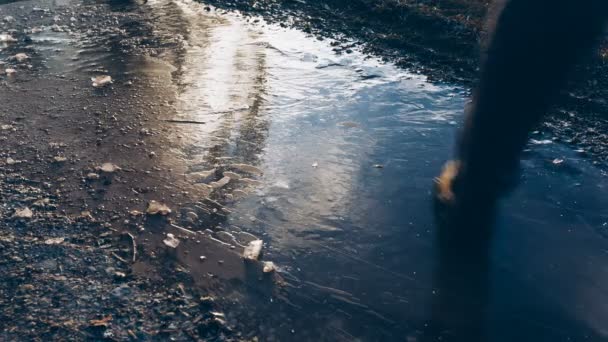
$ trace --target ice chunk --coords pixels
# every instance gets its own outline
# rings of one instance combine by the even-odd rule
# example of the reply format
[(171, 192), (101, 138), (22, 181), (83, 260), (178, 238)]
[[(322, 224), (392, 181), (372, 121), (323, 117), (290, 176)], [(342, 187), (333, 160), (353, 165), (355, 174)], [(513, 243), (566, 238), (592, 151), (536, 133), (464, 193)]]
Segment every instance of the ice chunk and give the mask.
[(91, 79), (93, 88), (94, 87), (102, 87), (113, 83), (112, 78), (111, 76), (107, 75), (102, 75), (92, 78)]
[(249, 243), (245, 248), (243, 253), (243, 257), (246, 259), (251, 260), (258, 260), (262, 250), (263, 245), (263, 241), (261, 240), (256, 240), (249, 242)]

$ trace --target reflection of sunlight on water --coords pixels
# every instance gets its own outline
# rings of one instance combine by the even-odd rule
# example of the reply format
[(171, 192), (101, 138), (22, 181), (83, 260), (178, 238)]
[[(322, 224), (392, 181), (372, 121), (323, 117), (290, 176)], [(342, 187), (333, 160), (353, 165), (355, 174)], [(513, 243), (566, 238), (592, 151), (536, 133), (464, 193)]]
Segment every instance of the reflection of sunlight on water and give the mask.
[[(328, 43), (312, 39), (302, 32), (264, 25), (249, 25), (238, 17), (229, 15), (219, 16), (195, 2), (154, 0), (147, 4), (157, 11), (173, 10), (171, 19), (164, 18), (157, 25), (157, 30), (171, 32), (178, 29), (172, 22), (179, 21), (187, 25), (185, 48), (174, 61), (178, 70), (177, 119), (203, 121), (205, 125), (179, 126), (179, 135), (185, 136), (182, 147), (191, 170), (225, 169), (232, 163), (262, 164), (264, 185), (232, 206), (246, 214), (242, 216), (232, 215), (235, 224), (251, 226), (251, 222), (239, 222), (239, 217), (263, 216), (267, 225), (258, 232), (270, 234), (272, 243), (306, 247), (306, 239), (295, 238), (294, 234), (316, 236), (320, 233), (340, 231), (339, 222), (357, 210), (357, 197), (367, 196), (360, 170), (378, 162), (385, 163), (398, 155), (374, 156), (379, 141), (400, 132), (394, 127), (419, 122), (422, 130), (433, 129), (434, 123), (451, 120), (461, 102), (444, 88), (427, 83), (424, 77), (410, 74), (357, 53), (341, 56), (335, 55)], [(282, 223), (274, 227), (273, 221), (289, 223), (289, 230)], [(390, 94), (383, 99), (373, 98), (380, 93)], [(351, 127), (340, 126), (341, 122), (354, 122)], [(356, 222), (356, 226), (365, 226), (367, 222)]]

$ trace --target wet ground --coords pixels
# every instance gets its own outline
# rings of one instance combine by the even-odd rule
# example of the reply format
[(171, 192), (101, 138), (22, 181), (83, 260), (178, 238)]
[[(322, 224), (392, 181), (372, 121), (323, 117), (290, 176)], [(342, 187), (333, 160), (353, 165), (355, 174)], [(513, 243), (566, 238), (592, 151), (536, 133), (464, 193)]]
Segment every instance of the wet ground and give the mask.
[[(93, 337), (110, 330), (117, 339), (221, 339), (230, 337), (266, 341), (414, 341), (422, 339), (436, 289), (431, 276), (436, 263), (429, 188), (442, 163), (448, 158), (468, 90), (457, 84), (435, 83), (354, 49), (337, 54), (331, 40), (319, 40), (307, 33), (183, 0), (149, 0), (146, 4), (58, 2), (19, 2), (0, 6), (1, 30), (17, 41), (1, 43), (0, 59), (17, 72), (1, 76), (0, 117), (2, 128), (4, 251), (23, 260), (4, 264), (1, 269), (10, 280), (2, 291), (4, 335), (9, 341), (36, 335), (36, 327), (26, 332), (10, 321), (16, 316), (30, 323), (32, 306), (37, 315), (73, 315), (70, 331), (81, 331), (112, 312), (115, 324), (74, 336), (50, 328), (47, 336)], [(492, 252), (491, 279), (487, 326), (492, 341), (602, 341), (607, 339), (608, 221), (605, 172), (586, 152), (562, 143), (549, 130), (535, 133), (525, 156), (521, 187), (505, 202)], [(66, 274), (65, 268), (54, 265), (24, 274), (15, 267), (44, 258), (60, 263), (86, 258), (45, 250), (54, 248), (85, 250), (95, 262), (75, 263), (74, 282), (67, 283), (74, 306), (30, 304), (40, 291), (18, 306), (10, 301), (37, 287), (24, 280), (33, 272), (51, 280)], [(261, 262), (243, 262), (242, 249), (255, 237), (264, 240), (262, 261), (273, 261), (278, 271), (264, 274)], [(81, 299), (85, 290), (71, 285), (77, 281), (97, 280), (93, 296), (121, 299), (96, 303)], [(169, 216), (145, 215), (150, 201), (165, 203), (172, 211)], [(110, 75), (114, 83), (93, 88), (91, 77)], [(175, 249), (163, 243), (170, 232), (181, 242)], [(46, 296), (54, 296), (64, 290), (51, 281)], [(32, 217), (14, 218), (25, 207), (33, 209)], [(33, 253), (34, 241), (45, 241), (45, 249)], [(107, 172), (99, 167), (109, 162), (121, 168)], [(27, 192), (14, 184), (28, 184)]]

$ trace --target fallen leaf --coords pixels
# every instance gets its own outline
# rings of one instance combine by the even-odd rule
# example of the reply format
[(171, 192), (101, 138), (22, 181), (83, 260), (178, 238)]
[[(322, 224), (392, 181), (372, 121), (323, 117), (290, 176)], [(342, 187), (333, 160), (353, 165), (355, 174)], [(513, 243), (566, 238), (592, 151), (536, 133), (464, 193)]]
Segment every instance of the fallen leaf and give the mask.
[(61, 237), (57, 238), (50, 238), (46, 240), (45, 239), (45, 244), (50, 245), (54, 245), (63, 243), (65, 239), (64, 237)]
[(147, 206), (146, 213), (149, 215), (157, 215), (157, 214), (165, 216), (171, 213), (172, 212), (170, 208), (166, 205), (153, 200), (148, 203), (148, 208)]
[(17, 209), (15, 212), (14, 216), (17, 218), (31, 218), (33, 217), (33, 213), (30, 209), (26, 207), (27, 208)]
[(113, 318), (111, 314), (107, 316), (100, 319), (94, 319), (89, 321), (90, 325), (96, 327), (106, 327), (109, 325)]

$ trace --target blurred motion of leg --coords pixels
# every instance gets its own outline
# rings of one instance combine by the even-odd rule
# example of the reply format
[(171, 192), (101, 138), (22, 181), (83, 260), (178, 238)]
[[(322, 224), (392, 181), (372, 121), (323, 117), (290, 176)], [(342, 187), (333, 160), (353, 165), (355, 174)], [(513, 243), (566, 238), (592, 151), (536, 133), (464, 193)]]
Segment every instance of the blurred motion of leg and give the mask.
[(458, 174), (459, 166), (456, 162), (447, 166), (437, 182), (435, 210), (441, 216), (437, 216), (437, 268), (435, 272), (435, 289), (430, 330), (424, 341), (463, 341), (479, 342), (486, 341), (485, 333), (487, 310), (489, 295), (489, 256), (495, 207), (495, 202), (490, 200), (480, 201), (475, 198), (465, 199), (461, 197), (456, 201), (453, 194), (446, 193), (453, 185), (454, 177)]
[(438, 267), (436, 277), (437, 297), (433, 309), (435, 326), (446, 331), (441, 341), (485, 341), (484, 329), (489, 292), (489, 257), (494, 214), (498, 199), (516, 184), (520, 155), (527, 141), (529, 132), (538, 124), (551, 102), (565, 82), (568, 74), (582, 55), (589, 53), (603, 31), (608, 11), (608, 0), (511, 0), (498, 3), (497, 16), (491, 18), (489, 40), (482, 61), (480, 82), (474, 93), (471, 105), (467, 108), (465, 124), (458, 141), (455, 161), (449, 162), (436, 182), (435, 195), (435, 210), (438, 226)]

